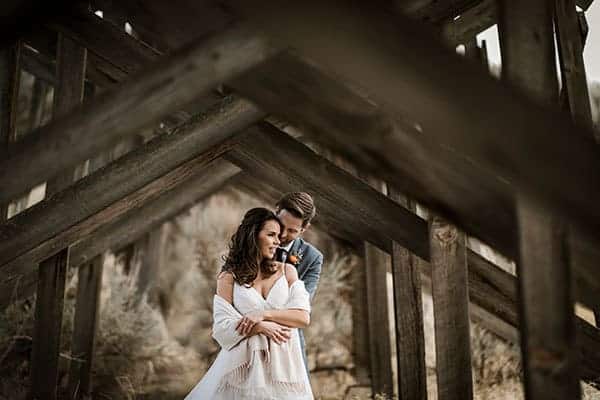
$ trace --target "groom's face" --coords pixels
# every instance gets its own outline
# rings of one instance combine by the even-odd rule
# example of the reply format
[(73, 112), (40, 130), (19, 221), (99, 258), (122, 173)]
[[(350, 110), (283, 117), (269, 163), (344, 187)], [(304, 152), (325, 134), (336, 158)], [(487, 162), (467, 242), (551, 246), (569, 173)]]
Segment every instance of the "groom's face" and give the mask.
[(280, 235), (280, 246), (285, 246), (302, 234), (305, 230), (302, 225), (302, 219), (295, 216), (291, 213), (285, 209), (283, 209), (276, 213), (283, 225), (283, 228)]

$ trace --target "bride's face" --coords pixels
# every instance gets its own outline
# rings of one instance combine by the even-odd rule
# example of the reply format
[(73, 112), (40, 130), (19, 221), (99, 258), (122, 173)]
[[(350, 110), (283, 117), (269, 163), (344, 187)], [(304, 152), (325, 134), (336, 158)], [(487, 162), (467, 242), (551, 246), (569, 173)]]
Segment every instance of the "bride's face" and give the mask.
[(261, 255), (265, 258), (270, 259), (274, 258), (276, 250), (279, 244), (280, 225), (274, 220), (268, 220), (264, 225), (258, 235), (258, 245)]

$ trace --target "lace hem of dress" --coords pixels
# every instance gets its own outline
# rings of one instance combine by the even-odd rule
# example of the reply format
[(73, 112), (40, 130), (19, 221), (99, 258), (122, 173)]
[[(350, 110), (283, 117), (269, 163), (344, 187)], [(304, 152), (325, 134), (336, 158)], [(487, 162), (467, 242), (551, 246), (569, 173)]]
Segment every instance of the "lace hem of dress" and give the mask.
[[(270, 355), (268, 349), (253, 350), (251, 359), (240, 365), (230, 372), (223, 376), (217, 388), (217, 393), (227, 392), (259, 399), (281, 398), (291, 395), (311, 395), (311, 390), (308, 384), (304, 381), (290, 382), (278, 381), (274, 379), (271, 373), (270, 365)], [(261, 378), (262, 382), (251, 382), (251, 377), (253, 366), (260, 370), (265, 371), (265, 373)], [(262, 363), (264, 367), (253, 365), (255, 363)]]

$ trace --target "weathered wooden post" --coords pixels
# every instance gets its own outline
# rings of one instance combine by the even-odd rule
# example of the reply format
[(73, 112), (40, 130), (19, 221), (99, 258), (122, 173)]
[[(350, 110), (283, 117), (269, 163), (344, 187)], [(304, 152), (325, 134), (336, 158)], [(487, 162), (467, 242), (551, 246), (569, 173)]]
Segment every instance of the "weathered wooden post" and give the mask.
[[(35, 399), (44, 399), (53, 400), (57, 398), (58, 363), (60, 343), (65, 283), (70, 249), (66, 248), (40, 263), (36, 304), (31, 369), (31, 387), (30, 398)], [(61, 36), (57, 52), (57, 68), (58, 82), (54, 99), (54, 113), (55, 117), (64, 115), (74, 107), (80, 104), (83, 98), (83, 86), (85, 75), (86, 51), (74, 42)], [(66, 171), (47, 183), (46, 196), (49, 197), (70, 185), (74, 178), (74, 172)]]
[[(525, 376), (525, 397), (530, 400), (543, 399), (579, 399), (580, 395), (576, 358), (574, 314), (571, 292), (571, 278), (565, 242), (565, 226), (558, 218), (529, 199), (521, 196), (516, 199), (520, 249), (518, 262), (519, 300), (521, 344)], [(515, 2), (504, 0), (500, 2), (499, 28), (503, 65), (502, 76), (508, 83), (539, 103), (552, 108), (558, 105), (558, 93), (552, 20), (554, 9), (552, 2), (543, 1)]]
[[(389, 313), (388, 304), (389, 291), (387, 285), (387, 273), (390, 262), (390, 258), (386, 253), (375, 246), (365, 241), (364, 246), (364, 254), (368, 316), (369, 338), (370, 375), (373, 394), (382, 394), (393, 397), (393, 379)], [(386, 191), (384, 183), (370, 177), (361, 175), (363, 179), (380, 192)]]
[[(579, 18), (576, 11), (576, 6), (574, 0), (555, 0), (555, 14), (554, 18), (557, 36), (558, 49), (562, 80), (562, 88), (568, 100), (567, 105), (574, 122), (591, 130), (593, 123), (585, 67), (583, 59), (584, 37), (581, 32)], [(600, 138), (595, 138), (598, 142)]]
[(389, 262), (389, 257), (381, 250), (369, 243), (364, 242), (364, 255), (366, 282), (368, 315), (370, 359), (371, 383), (373, 394), (379, 393), (389, 396), (393, 395), (393, 383), (391, 359), (390, 328), (388, 313), (387, 269)]
[(436, 369), (438, 388), (438, 399), (443, 400), (461, 400), (473, 398), (470, 338), (467, 255), (466, 251), (465, 234), (438, 216), (430, 216), (430, 238), (432, 281), (432, 293), (434, 313), (435, 340), (436, 346)]
[(31, 369), (30, 375), (31, 383), (29, 398), (33, 400), (57, 400), (57, 388), (59, 353), (63, 311), (64, 292), (69, 254), (69, 248), (61, 250), (58, 254), (45, 260), (39, 264), (38, 283), (35, 310), (35, 320), (33, 334)]
[[(20, 74), (19, 55), (21, 46), (19, 41), (10, 46), (0, 51), (0, 148), (7, 148), (11, 142), (15, 140), (16, 126), (17, 100)], [(8, 217), (8, 203), (0, 204), (0, 222), (5, 221)]]
[[(396, 242), (392, 242), (392, 267), (396, 338), (398, 386), (398, 399), (403, 400), (427, 400), (427, 391), (425, 355), (425, 340), (424, 335), (421, 284), (421, 273), (417, 258), (408, 250)], [(388, 184), (388, 196), (403, 206), (416, 213), (416, 205)]]
[(102, 275), (104, 259), (103, 255), (97, 255), (89, 262), (78, 267), (78, 283), (71, 352), (72, 358), (70, 365), (67, 392), (70, 400), (89, 398), (91, 390), (91, 373), (94, 351), (94, 345), (99, 314), (99, 300), (102, 283)]

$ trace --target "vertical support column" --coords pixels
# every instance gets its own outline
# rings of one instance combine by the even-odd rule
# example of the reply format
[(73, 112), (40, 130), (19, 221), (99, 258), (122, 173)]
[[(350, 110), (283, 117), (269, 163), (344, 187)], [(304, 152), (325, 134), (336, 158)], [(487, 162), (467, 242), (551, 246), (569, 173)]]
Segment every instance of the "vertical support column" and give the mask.
[[(424, 333), (420, 269), (414, 255), (394, 241), (392, 247), (392, 264), (393, 286), (395, 317), (398, 381), (398, 400), (427, 400), (427, 391), (425, 353), (425, 340)], [(414, 202), (408, 200), (388, 185), (388, 194), (390, 198), (412, 211), (416, 213), (416, 206)]]
[[(4, 148), (8, 147), (11, 142), (15, 140), (16, 128), (17, 101), (20, 72), (19, 62), (20, 44), (21, 43), (17, 42), (12, 45), (0, 50), (0, 146)], [(8, 204), (0, 204), (0, 223), (8, 218)]]
[[(574, 0), (555, 0), (555, 22), (560, 63), (563, 83), (563, 88), (568, 100), (568, 106), (574, 122), (587, 128), (591, 131), (593, 125), (591, 111), (587, 81), (583, 57), (583, 47), (584, 43)], [(598, 141), (600, 138), (594, 138)]]
[[(577, 13), (575, 3), (571, 0), (555, 0), (555, 22), (563, 87), (561, 95), (561, 105), (565, 105), (568, 109), (574, 122), (588, 129), (596, 135), (594, 138), (596, 142), (600, 142), (597, 132), (593, 132), (593, 122), (586, 73), (583, 58), (583, 51), (588, 32), (584, 13)], [(594, 310), (596, 325), (599, 326), (600, 316), (600, 303)], [(566, 98), (563, 104), (564, 96)]]
[[(394, 390), (392, 364), (391, 337), (388, 303), (389, 294), (387, 284), (387, 273), (390, 260), (386, 253), (369, 243), (364, 242), (364, 257), (365, 261), (369, 336), (371, 383), (373, 394), (383, 394), (391, 398)], [(380, 192), (385, 192), (385, 183), (361, 174), (362, 179)]]
[(368, 297), (366, 271), (368, 267), (365, 260), (363, 259), (365, 264), (353, 271), (353, 296), (352, 307), (353, 329), (353, 355), (355, 367), (355, 375), (359, 385), (365, 386), (369, 384), (371, 374), (370, 369), (370, 358), (369, 321), (369, 317), (367, 297)]
[[(53, 118), (64, 116), (83, 101), (84, 87), (87, 53), (85, 49), (69, 38), (59, 33), (57, 56), (57, 70), (58, 80), (55, 92), (54, 99)], [(46, 197), (49, 197), (72, 184), (72, 182), (81, 176), (77, 177), (73, 171), (68, 170), (46, 183)]]
[[(580, 399), (580, 389), (577, 372), (573, 302), (571, 295), (571, 278), (565, 245), (565, 228), (563, 222), (527, 198), (519, 196), (516, 200), (519, 235), (520, 259), (518, 263), (519, 301), (521, 345), (525, 382), (525, 398), (529, 400), (574, 399)], [(499, 4), (499, 21), (500, 41), (503, 63), (503, 79), (534, 100), (549, 107), (556, 107), (558, 102), (558, 92), (552, 22), (554, 11), (553, 3), (542, 0), (519, 2), (503, 0)]]
[(68, 398), (74, 400), (89, 398), (91, 390), (91, 369), (93, 360), (94, 346), (99, 313), (99, 300), (101, 288), (104, 256), (97, 256), (91, 262), (78, 267), (78, 284), (71, 353), (74, 359), (70, 365), (68, 385)]
[(469, 308), (467, 265), (465, 235), (455, 227), (438, 217), (432, 216), (430, 220), (430, 253), (432, 273), (432, 296), (433, 300), (436, 354), (436, 368), (438, 387), (438, 399), (443, 400), (459, 400), (472, 399), (473, 395), (470, 341)]
[(489, 64), (487, 48), (487, 42), (484, 40), (482, 40), (481, 46), (479, 49), (479, 58), (487, 73), (488, 71), (489, 73)]
[(40, 264), (39, 268), (33, 337), (33, 342), (31, 366), (31, 390), (28, 398), (34, 400), (57, 400), (57, 389), (58, 367), (65, 284), (69, 253), (68, 247), (54, 256), (47, 259)]
[(481, 48), (477, 43), (476, 36), (473, 36), (468, 42), (464, 44), (465, 48), (465, 58), (481, 63), (485, 69), (489, 72), (488, 58), (487, 53), (487, 45), (485, 40), (482, 41)]
[(365, 242), (364, 247), (364, 254), (366, 269), (366, 280), (368, 313), (371, 383), (373, 394), (383, 394), (391, 398), (393, 394), (393, 383), (391, 357), (390, 327), (388, 313), (387, 267), (389, 260), (386, 254), (375, 246)]
[[(58, 361), (58, 350), (60, 343), (65, 283), (68, 266), (68, 247), (40, 263), (39, 268), (38, 291), (35, 314), (36, 316), (33, 341), (35, 350), (32, 356), (32, 384), (30, 396), (33, 399), (55, 400), (57, 395)], [(58, 117), (67, 113), (74, 107), (80, 104), (83, 98), (83, 84), (85, 76), (86, 50), (71, 40), (60, 35), (57, 58), (57, 69), (58, 81), (54, 98), (54, 117)], [(48, 197), (70, 185), (75, 175), (71, 170), (66, 172), (47, 183), (46, 196)]]

